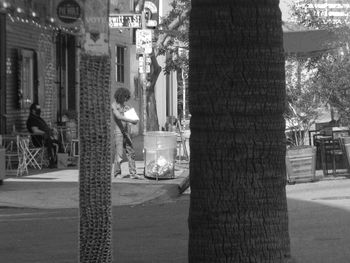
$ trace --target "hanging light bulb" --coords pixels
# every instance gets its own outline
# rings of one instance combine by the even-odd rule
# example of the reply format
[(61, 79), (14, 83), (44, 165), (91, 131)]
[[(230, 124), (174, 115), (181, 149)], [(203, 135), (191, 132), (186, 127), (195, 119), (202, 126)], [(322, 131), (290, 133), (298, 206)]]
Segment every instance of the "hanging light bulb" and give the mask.
[(17, 9), (16, 7), (16, 12), (19, 13), (23, 13), (24, 11), (22, 8), (18, 7)]
[(7, 2), (2, 2), (2, 8), (6, 9), (10, 7), (10, 4)]

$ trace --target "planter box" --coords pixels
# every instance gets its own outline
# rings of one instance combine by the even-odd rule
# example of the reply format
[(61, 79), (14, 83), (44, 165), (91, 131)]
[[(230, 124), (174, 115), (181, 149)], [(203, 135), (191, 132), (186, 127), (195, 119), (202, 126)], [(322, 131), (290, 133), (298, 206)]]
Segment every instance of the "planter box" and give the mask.
[(286, 157), (287, 179), (289, 183), (300, 182), (308, 182), (316, 180), (315, 174), (316, 162), (316, 146), (307, 146), (309, 147), (302, 146), (304, 147), (289, 149), (287, 150)]

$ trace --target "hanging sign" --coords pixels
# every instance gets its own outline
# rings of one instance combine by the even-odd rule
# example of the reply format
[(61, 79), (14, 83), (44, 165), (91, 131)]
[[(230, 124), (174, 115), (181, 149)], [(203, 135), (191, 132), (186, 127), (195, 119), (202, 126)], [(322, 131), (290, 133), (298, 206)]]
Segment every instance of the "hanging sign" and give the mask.
[(159, 17), (158, 10), (159, 2), (158, 0), (154, 0), (152, 1), (145, 1), (144, 5), (144, 9), (146, 18), (146, 26), (149, 27), (156, 27), (158, 24)]
[(81, 8), (79, 4), (74, 0), (64, 0), (59, 3), (58, 4), (56, 8), (56, 14), (58, 19), (62, 22), (67, 24), (71, 24), (76, 22), (77, 20), (81, 18)]

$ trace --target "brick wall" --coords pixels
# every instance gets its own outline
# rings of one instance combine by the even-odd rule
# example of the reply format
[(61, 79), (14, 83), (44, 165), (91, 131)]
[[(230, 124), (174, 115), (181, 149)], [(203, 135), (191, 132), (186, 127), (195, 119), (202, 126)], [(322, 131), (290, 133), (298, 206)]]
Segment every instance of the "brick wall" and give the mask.
[(11, 65), (9, 66), (11, 70), (7, 72), (6, 79), (6, 132), (11, 133), (14, 125), (17, 131), (24, 132), (27, 130), (25, 124), (28, 116), (30, 103), (25, 104), (22, 108), (19, 107), (18, 88), (18, 77), (19, 71), (18, 54), (18, 50), (23, 49), (28, 49), (36, 52), (37, 57), (38, 75), (38, 98), (43, 110), (43, 116), (47, 122), (55, 122), (57, 109), (56, 76), (55, 46), (54, 39), (55, 31), (36, 24), (7, 16), (6, 33), (7, 37), (6, 46), (6, 56)]

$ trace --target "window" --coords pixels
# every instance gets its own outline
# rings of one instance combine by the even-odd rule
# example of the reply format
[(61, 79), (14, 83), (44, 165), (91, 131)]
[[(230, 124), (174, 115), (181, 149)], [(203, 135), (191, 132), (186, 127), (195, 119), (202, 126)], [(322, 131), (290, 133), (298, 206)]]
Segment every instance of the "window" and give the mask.
[(21, 49), (19, 53), (19, 91), (18, 93), (20, 101), (20, 107), (23, 108), (27, 108), (30, 104), (34, 102), (35, 98), (34, 89), (34, 52), (30, 50)]
[(115, 50), (116, 57), (115, 58), (116, 76), (116, 81), (119, 82), (124, 83), (124, 74), (125, 68), (124, 51), (124, 47), (116, 45)]

